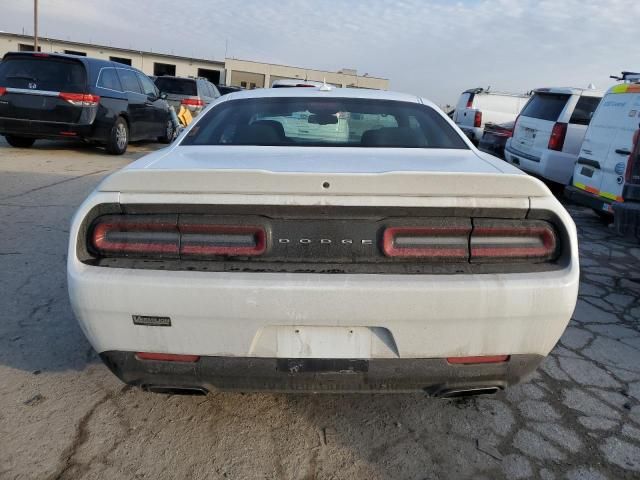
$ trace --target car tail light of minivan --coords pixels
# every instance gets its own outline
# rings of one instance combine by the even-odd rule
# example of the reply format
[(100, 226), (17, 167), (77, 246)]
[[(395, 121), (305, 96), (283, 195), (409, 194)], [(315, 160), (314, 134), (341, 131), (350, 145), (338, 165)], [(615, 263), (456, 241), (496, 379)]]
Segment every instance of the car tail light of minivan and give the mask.
[(640, 129), (634, 133), (633, 140), (633, 147), (631, 155), (629, 157), (625, 174), (626, 183), (633, 184), (640, 184)]
[(95, 106), (99, 104), (100, 98), (99, 96), (85, 93), (66, 93), (62, 92), (58, 94), (59, 99), (60, 98), (75, 106)]
[(564, 144), (566, 136), (567, 130), (567, 124), (558, 122), (554, 124), (548, 144), (548, 149), (556, 151), (562, 151)]
[(181, 104), (186, 106), (199, 107), (204, 106), (205, 104), (203, 100), (196, 98), (186, 98), (181, 101)]
[(482, 112), (478, 111), (476, 111), (475, 114), (474, 123), (474, 127), (478, 128), (481, 127), (482, 123)]
[(6, 87), (0, 87), (0, 96), (3, 96), (6, 92)]

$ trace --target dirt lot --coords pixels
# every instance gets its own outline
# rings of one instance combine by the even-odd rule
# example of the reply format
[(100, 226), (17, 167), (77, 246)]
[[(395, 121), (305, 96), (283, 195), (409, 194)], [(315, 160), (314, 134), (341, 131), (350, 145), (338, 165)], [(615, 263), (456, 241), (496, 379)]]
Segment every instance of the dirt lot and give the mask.
[(579, 304), (569, 329), (544, 365), (529, 382), (493, 397), (471, 400), (433, 400), (422, 395), (328, 396), (213, 393), (206, 397), (163, 396), (124, 386), (102, 365), (78, 327), (67, 302), (65, 263), (69, 221), (76, 207), (103, 176), (157, 147), (153, 145), (134, 146), (124, 158), (111, 157), (89, 147), (40, 142), (32, 150), (14, 150), (0, 140), (0, 439), (0, 479), (148, 478), (397, 479), (487, 478), (592, 479), (640, 479), (640, 245), (617, 238), (588, 210), (570, 206), (580, 232), (583, 274)]

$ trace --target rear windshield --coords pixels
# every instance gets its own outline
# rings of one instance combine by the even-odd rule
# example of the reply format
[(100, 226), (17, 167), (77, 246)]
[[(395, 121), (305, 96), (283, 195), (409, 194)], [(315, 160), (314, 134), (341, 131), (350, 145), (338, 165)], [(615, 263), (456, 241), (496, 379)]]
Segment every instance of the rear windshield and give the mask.
[(197, 96), (197, 88), (195, 80), (187, 79), (175, 78), (157, 77), (155, 83), (161, 92), (173, 94), (193, 96)]
[(566, 94), (536, 93), (527, 104), (521, 113), (521, 115), (526, 117), (550, 121), (556, 122), (570, 97), (570, 95)]
[(419, 104), (393, 101), (338, 98), (306, 98), (257, 98), (234, 100), (222, 103), (208, 112), (193, 128), (183, 142), (184, 145), (250, 145), (283, 146), (357, 147), (429, 148), (450, 149), (468, 149), (467, 145), (449, 124), (432, 108)]
[(86, 89), (86, 77), (84, 65), (79, 62), (49, 57), (33, 57), (13, 58), (9, 57), (0, 63), (0, 86), (15, 88), (74, 93), (83, 93)]

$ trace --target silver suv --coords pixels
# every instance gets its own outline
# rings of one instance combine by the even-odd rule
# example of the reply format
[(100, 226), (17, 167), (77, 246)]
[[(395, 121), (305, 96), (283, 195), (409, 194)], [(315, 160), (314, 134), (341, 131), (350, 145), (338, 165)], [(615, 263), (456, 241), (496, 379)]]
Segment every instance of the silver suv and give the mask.
[(216, 86), (204, 78), (197, 78), (166, 76), (161, 76), (154, 79), (155, 83), (159, 90), (167, 96), (166, 101), (178, 111), (181, 105), (190, 110), (194, 116), (204, 109), (209, 103), (214, 101), (221, 95)]

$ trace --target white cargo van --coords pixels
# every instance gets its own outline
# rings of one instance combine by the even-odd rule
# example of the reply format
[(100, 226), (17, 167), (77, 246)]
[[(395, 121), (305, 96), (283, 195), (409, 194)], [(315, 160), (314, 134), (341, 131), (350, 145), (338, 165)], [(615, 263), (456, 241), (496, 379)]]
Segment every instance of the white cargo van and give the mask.
[(505, 159), (523, 170), (561, 185), (569, 185), (572, 177), (575, 164), (586, 132), (592, 116), (604, 93), (594, 89), (566, 88), (542, 88), (536, 90), (516, 121), (512, 138), (508, 140), (505, 149)]
[(529, 99), (529, 94), (512, 94), (489, 91), (481, 88), (466, 90), (460, 97), (454, 113), (453, 120), (470, 139), (477, 145), (482, 137), (485, 123), (500, 124), (515, 120), (518, 115)]
[(566, 188), (566, 195), (574, 201), (588, 206), (599, 212), (613, 213), (613, 203), (623, 201), (624, 178), (628, 160), (633, 149), (633, 137), (640, 124), (640, 75), (634, 81), (612, 87), (605, 95), (594, 115), (585, 137), (573, 174), (572, 186)]

